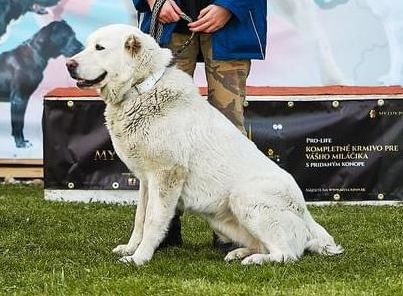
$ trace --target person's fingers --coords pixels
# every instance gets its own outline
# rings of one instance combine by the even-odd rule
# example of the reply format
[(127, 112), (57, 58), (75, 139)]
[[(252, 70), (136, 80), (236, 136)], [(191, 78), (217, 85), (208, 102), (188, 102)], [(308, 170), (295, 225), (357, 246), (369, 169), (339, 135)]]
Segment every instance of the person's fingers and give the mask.
[(205, 28), (203, 32), (206, 33), (213, 33), (218, 30), (222, 28), (223, 26), (215, 24), (213, 25), (212, 25), (206, 28), (206, 30)]
[(178, 21), (180, 18), (180, 16), (168, 2), (167, 0), (161, 9), (159, 16), (159, 21), (164, 24)]
[(179, 14), (183, 14), (183, 12), (180, 8), (175, 2), (176, 1), (171, 0), (167, 0), (171, 2), (170, 3), (172, 7), (176, 13), (176, 14), (181, 15)]
[(189, 24), (189, 29), (194, 32), (200, 32), (211, 33), (216, 31), (224, 27), (231, 17), (231, 13), (226, 9), (222, 7), (212, 4), (207, 7), (200, 12), (198, 20)]
[(175, 12), (176, 11), (172, 9), (169, 13), (169, 17), (171, 21), (172, 22), (176, 22), (180, 20), (180, 15)]
[(164, 24), (168, 23), (167, 22), (166, 18), (160, 17), (158, 19), (159, 23)]
[(193, 32), (204, 32), (205, 29), (209, 28), (212, 24), (208, 21), (204, 22), (202, 22), (194, 25), (192, 26), (189, 25), (189, 29)]
[(155, 0), (147, 0), (148, 5), (150, 9), (151, 10), (152, 10), (155, 4)]
[(205, 17), (203, 17), (195, 21), (188, 24), (189, 28), (194, 28), (199, 27), (207, 22), (209, 20)]
[(208, 6), (201, 10), (199, 14), (198, 19), (202, 18), (204, 16), (212, 9), (212, 5), (208, 5)]

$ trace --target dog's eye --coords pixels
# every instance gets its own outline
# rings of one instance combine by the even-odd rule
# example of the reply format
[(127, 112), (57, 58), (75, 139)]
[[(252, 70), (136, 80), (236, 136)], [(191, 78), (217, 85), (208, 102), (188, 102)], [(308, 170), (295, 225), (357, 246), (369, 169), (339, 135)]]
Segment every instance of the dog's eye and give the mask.
[(102, 46), (98, 44), (96, 44), (95, 48), (98, 52), (99, 51), (106, 49)]

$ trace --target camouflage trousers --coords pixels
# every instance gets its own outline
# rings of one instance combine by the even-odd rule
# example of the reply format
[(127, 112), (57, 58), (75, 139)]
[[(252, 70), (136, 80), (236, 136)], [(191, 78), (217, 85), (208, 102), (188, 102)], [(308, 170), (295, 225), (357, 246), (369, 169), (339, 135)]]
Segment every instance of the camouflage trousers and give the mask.
[[(208, 101), (221, 112), (240, 130), (246, 135), (244, 124), (244, 116), (243, 112), (246, 88), (246, 80), (249, 74), (251, 64), (250, 60), (213, 60), (212, 53), (211, 34), (197, 34), (194, 38), (189, 46), (178, 56), (176, 61), (178, 67), (193, 77), (198, 57), (200, 53), (203, 57), (205, 65), (205, 70), (208, 87)], [(178, 33), (174, 33), (168, 47), (175, 52), (180, 48), (191, 35)]]

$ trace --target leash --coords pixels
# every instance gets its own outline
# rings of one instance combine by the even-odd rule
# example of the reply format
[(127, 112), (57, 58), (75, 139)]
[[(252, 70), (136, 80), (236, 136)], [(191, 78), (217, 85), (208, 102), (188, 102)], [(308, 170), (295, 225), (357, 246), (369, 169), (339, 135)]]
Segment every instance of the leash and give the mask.
[[(156, 0), (152, 9), (152, 13), (150, 25), (150, 34), (159, 44), (161, 39), (161, 38), (163, 30), (163, 24), (158, 21), (158, 17), (163, 5), (168, 0)], [(191, 35), (176, 52), (173, 53), (173, 54), (175, 58), (181, 55), (186, 48), (190, 45), (195, 35), (195, 32), (192, 32)], [(182, 19), (188, 22), (193, 22), (192, 18), (187, 15), (183, 13), (179, 15)]]

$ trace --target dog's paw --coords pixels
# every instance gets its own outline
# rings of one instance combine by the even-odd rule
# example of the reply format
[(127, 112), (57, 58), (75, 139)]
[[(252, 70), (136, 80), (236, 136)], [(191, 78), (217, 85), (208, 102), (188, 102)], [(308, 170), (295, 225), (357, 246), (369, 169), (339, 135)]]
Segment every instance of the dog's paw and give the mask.
[(121, 256), (129, 256), (133, 255), (136, 249), (135, 247), (131, 247), (126, 244), (121, 244), (123, 245), (119, 245), (111, 251), (114, 253)]
[(342, 246), (334, 244), (328, 244), (330, 245), (325, 245), (320, 251), (321, 254), (328, 256), (340, 255), (341, 254), (344, 252), (344, 248)]
[(21, 141), (20, 139), (18, 140), (16, 139), (15, 141), (17, 149), (18, 148), (31, 148), (33, 145), (27, 140), (22, 139)]
[(251, 255), (242, 260), (241, 263), (243, 265), (261, 265), (266, 261), (264, 257), (268, 256), (266, 254), (266, 256), (262, 254), (255, 254)]
[(291, 254), (276, 253), (274, 254), (270, 253), (272, 254), (254, 254), (247, 257), (241, 261), (242, 266), (243, 265), (261, 265), (267, 262), (282, 263), (291, 263), (297, 261), (297, 257)]
[(137, 266), (141, 266), (148, 262), (150, 260), (146, 258), (142, 258), (138, 256), (133, 255), (131, 256), (125, 256), (119, 259), (118, 262), (125, 264), (133, 264)]
[(224, 260), (228, 262), (230, 261), (242, 259), (251, 254), (251, 251), (247, 248), (238, 248), (228, 253), (224, 259)]

